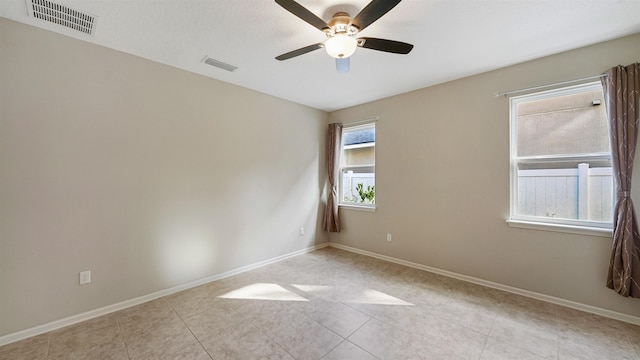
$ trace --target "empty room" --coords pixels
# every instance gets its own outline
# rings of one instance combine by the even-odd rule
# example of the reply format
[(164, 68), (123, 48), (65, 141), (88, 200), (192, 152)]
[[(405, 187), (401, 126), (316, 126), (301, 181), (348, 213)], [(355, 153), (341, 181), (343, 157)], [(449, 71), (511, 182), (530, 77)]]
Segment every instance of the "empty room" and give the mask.
[(129, 0), (0, 0), (0, 360), (39, 359), (284, 359), (361, 360), (390, 359), (640, 359), (640, 238), (634, 205), (640, 203), (640, 161), (635, 156), (640, 107), (640, 1), (618, 0)]

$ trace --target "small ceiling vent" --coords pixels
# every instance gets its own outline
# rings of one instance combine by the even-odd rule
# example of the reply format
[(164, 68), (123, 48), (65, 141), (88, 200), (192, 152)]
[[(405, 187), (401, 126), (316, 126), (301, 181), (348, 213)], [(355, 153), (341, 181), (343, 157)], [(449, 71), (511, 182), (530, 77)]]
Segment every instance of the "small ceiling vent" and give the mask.
[(63, 26), (89, 35), (93, 35), (95, 30), (96, 20), (97, 20), (96, 16), (85, 13), (60, 4), (45, 0), (26, 0), (28, 13), (35, 18), (45, 21)]
[(214, 59), (207, 56), (206, 58), (205, 56), (204, 63), (205, 63), (209, 65), (217, 67), (227, 71), (234, 72), (237, 68), (237, 67)]

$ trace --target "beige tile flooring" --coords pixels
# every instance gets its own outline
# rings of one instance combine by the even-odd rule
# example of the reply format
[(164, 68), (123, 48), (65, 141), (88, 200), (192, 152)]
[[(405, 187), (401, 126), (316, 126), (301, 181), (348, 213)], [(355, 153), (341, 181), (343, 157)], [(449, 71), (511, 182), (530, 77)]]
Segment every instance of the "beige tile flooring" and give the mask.
[(326, 248), (159, 299), (33, 338), (0, 347), (0, 359), (192, 359), (196, 360), (225, 359), (320, 359), (327, 360), (408, 359), (640, 359), (640, 328), (616, 321), (378, 260), (332, 248)]

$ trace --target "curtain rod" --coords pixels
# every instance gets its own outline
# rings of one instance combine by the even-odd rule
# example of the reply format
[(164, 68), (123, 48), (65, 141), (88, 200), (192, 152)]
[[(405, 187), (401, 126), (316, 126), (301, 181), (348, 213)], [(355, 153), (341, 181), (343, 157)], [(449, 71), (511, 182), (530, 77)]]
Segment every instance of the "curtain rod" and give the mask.
[(376, 117), (363, 120), (346, 123), (341, 124), (344, 125), (355, 125), (367, 123), (377, 122), (379, 119), (379, 117), (377, 115)]
[(500, 92), (495, 95), (495, 97), (505, 96), (513, 94), (525, 92), (533, 90), (543, 89), (545, 88), (574, 83), (590, 80), (599, 79), (608, 76), (605, 74), (601, 74), (603, 75), (592, 76), (579, 79), (572, 80), (556, 83), (527, 88), (523, 89), (508, 91), (504, 92)]

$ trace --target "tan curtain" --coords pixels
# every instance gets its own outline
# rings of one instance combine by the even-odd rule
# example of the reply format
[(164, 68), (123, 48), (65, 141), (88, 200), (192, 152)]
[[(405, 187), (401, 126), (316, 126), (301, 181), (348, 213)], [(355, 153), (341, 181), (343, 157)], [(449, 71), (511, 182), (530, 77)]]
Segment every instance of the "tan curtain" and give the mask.
[(612, 151), (613, 169), (616, 182), (617, 194), (613, 223), (613, 246), (607, 281), (607, 286), (622, 296), (640, 298), (640, 238), (636, 216), (632, 200), (630, 196), (632, 173), (640, 116), (639, 105), (640, 82), (639, 75), (639, 63), (626, 66), (617, 66), (608, 71), (603, 80), (604, 90), (610, 127), (610, 135)]
[(342, 124), (334, 123), (329, 125), (328, 136), (327, 158), (328, 176), (330, 191), (327, 197), (327, 203), (324, 216), (323, 225), (323, 230), (330, 232), (341, 232), (339, 216), (338, 199), (338, 190), (339, 168), (341, 152), (342, 132)]

